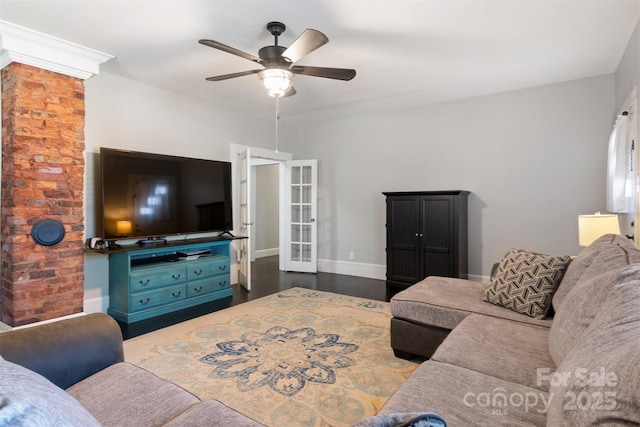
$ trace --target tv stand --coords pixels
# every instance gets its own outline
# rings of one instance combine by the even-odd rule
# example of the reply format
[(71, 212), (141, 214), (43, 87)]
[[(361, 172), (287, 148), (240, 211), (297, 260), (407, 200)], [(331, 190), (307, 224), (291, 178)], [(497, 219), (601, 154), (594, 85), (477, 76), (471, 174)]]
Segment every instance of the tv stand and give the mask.
[[(225, 298), (232, 297), (233, 293), (230, 283), (230, 239), (225, 238), (217, 240), (186, 241), (179, 243), (171, 242), (161, 246), (131, 247), (109, 252), (109, 304), (108, 313), (120, 322), (129, 324)], [(181, 257), (185, 253), (207, 254), (197, 258)], [(165, 239), (154, 239), (155, 243)]]
[(232, 238), (233, 238), (237, 237), (235, 236), (229, 231), (224, 231), (217, 236), (221, 237), (225, 237), (223, 236), (227, 235)]
[(154, 246), (165, 245), (167, 244), (167, 240), (163, 238), (153, 237), (145, 239), (138, 240), (137, 244), (141, 246)]

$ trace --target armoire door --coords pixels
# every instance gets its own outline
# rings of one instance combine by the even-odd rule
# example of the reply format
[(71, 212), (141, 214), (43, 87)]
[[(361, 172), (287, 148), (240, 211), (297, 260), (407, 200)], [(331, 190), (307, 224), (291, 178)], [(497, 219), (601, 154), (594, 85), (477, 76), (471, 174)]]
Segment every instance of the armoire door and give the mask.
[(420, 196), (420, 226), (421, 242), (420, 247), (421, 277), (434, 276), (440, 276), (455, 277), (455, 230), (454, 226), (455, 196), (444, 195)]
[(394, 196), (387, 199), (387, 280), (408, 283), (414, 283), (420, 280), (421, 271), (419, 250), (420, 246), (420, 238), (419, 234), (420, 226), (420, 205), (418, 196)]

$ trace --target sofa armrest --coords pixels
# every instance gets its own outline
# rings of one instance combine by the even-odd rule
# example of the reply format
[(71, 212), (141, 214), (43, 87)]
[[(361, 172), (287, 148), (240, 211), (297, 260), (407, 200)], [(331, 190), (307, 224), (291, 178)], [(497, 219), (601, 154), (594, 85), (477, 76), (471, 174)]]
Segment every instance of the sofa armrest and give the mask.
[(0, 334), (0, 354), (4, 359), (25, 367), (42, 375), (61, 388), (65, 389), (78, 382), (111, 365), (124, 360), (124, 356), (121, 331), (115, 320), (103, 313), (95, 313), (67, 319), (8, 331)]

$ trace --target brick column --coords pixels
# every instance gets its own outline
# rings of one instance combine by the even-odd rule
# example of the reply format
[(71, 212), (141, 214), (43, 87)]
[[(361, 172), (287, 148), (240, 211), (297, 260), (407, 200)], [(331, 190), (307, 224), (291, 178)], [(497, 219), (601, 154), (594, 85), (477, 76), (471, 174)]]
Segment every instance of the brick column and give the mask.
[[(81, 79), (14, 62), (2, 69), (2, 124), (1, 253), (0, 320), (12, 326), (16, 326), (76, 313), (83, 311), (84, 287), (83, 223), (84, 129), (84, 85)], [(40, 246), (33, 240), (30, 233), (34, 224), (41, 219), (56, 219), (65, 226), (65, 238), (54, 246)]]

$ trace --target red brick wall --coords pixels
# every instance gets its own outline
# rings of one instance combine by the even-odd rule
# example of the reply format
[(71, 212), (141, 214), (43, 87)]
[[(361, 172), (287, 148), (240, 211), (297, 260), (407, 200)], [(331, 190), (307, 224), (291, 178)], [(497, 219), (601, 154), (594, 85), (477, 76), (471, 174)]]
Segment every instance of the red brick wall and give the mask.
[[(2, 70), (2, 120), (1, 255), (0, 320), (12, 327), (80, 312), (83, 310), (84, 288), (83, 224), (84, 126), (84, 85), (82, 80), (18, 63), (12, 63)], [(35, 243), (30, 234), (34, 224), (41, 219), (56, 219), (65, 226), (65, 238), (55, 246), (42, 246)]]

